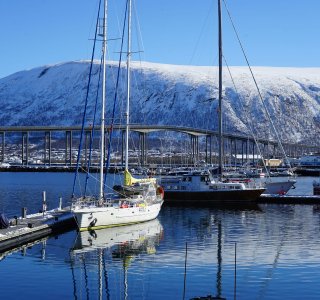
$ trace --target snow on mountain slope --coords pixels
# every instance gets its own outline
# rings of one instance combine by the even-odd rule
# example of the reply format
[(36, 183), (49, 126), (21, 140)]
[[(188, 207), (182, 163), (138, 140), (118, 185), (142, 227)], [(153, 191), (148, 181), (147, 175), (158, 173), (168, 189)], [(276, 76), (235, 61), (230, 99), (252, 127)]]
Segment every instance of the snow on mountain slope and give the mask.
[[(132, 62), (131, 122), (146, 124), (165, 124), (217, 130), (218, 122), (218, 67), (186, 66), (167, 65), (143, 62)], [(13, 74), (0, 80), (0, 126), (37, 125), (81, 125), (90, 63), (86, 61), (75, 61), (37, 68)], [(253, 67), (253, 72), (270, 115), (283, 140), (294, 142), (313, 141), (318, 143), (320, 127), (320, 68), (293, 68)], [(232, 133), (247, 133), (248, 120), (250, 120), (258, 137), (265, 138), (272, 133), (269, 122), (248, 68), (244, 67), (230, 67), (232, 80), (227, 69), (224, 69), (223, 80), (223, 95), (224, 131)], [(113, 106), (115, 85), (117, 74), (117, 63), (109, 62), (107, 70), (107, 101), (108, 119)], [(126, 76), (125, 63), (121, 68), (116, 115), (118, 124), (123, 115), (125, 105), (126, 89), (125, 82)], [(88, 108), (89, 114), (93, 111), (99, 72), (99, 63), (94, 63), (92, 81), (93, 87), (90, 91), (90, 104)], [(90, 116), (86, 122), (90, 123)]]

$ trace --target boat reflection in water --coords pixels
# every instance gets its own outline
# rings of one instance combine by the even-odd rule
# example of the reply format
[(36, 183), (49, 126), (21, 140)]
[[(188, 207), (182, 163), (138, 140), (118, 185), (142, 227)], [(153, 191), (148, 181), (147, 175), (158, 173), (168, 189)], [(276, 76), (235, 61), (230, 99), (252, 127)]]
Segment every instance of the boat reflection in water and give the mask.
[[(111, 248), (114, 246), (119, 246), (123, 244), (123, 243), (130, 244), (134, 249), (137, 245), (142, 246), (146, 243), (145, 247), (151, 246), (157, 240), (158, 240), (163, 230), (162, 226), (158, 219), (138, 224), (109, 228), (97, 231), (89, 231), (79, 232), (73, 249), (72, 249), (75, 254), (89, 251), (93, 251), (99, 248), (103, 249), (107, 248)], [(150, 241), (150, 245), (148, 243)]]
[[(151, 255), (156, 253), (156, 247), (162, 238), (163, 228), (158, 219), (142, 223), (98, 230), (99, 231), (87, 231), (79, 232), (74, 245), (70, 253), (70, 258), (74, 287), (74, 298), (77, 299), (85, 296), (102, 299), (123, 298), (128, 299), (128, 268), (135, 258), (139, 256), (139, 261), (143, 260), (143, 255)], [(120, 295), (111, 295), (111, 293), (120, 293)]]

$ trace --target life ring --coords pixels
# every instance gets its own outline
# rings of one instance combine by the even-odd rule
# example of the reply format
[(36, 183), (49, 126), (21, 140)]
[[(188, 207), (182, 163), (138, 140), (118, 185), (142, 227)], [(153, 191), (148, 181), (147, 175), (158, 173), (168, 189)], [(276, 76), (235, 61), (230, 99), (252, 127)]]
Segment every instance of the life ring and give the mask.
[(157, 187), (156, 193), (157, 195), (161, 195), (162, 199), (164, 198), (164, 191), (163, 187), (159, 186), (160, 187)]

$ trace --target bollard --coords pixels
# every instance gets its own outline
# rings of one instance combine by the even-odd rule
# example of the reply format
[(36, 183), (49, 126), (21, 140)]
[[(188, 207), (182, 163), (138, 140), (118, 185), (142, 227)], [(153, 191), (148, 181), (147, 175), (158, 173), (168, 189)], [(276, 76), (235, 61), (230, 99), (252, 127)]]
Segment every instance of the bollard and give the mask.
[(62, 197), (60, 197), (59, 200), (59, 205), (58, 209), (61, 210), (62, 208)]
[(22, 208), (22, 214), (21, 212), (22, 218), (26, 218), (27, 214), (27, 208), (25, 207)]
[(42, 207), (43, 217), (47, 209), (46, 198), (46, 191), (43, 191), (43, 198)]

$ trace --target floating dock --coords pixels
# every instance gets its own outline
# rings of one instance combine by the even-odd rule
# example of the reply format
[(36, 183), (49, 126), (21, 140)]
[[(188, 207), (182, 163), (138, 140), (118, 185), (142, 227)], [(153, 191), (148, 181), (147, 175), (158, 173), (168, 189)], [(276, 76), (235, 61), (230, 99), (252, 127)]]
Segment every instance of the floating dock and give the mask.
[(35, 214), (13, 219), (10, 220), (10, 226), (4, 229), (0, 229), (0, 253), (11, 249), (47, 236), (51, 234), (66, 232), (77, 228), (75, 219), (69, 208), (62, 208)]
[(271, 194), (267, 195), (262, 195), (257, 199), (257, 203), (284, 204), (310, 204), (308, 205), (320, 204), (320, 195), (274, 195)]

